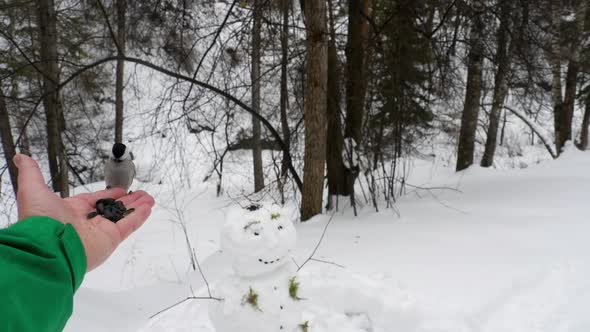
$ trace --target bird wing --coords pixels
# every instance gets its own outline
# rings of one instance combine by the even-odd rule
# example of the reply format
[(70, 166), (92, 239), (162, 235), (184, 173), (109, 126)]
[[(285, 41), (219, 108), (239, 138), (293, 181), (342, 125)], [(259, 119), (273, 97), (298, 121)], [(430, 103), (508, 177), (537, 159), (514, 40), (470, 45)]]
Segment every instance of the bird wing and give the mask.
[(130, 184), (130, 187), (133, 182), (136, 175), (136, 169), (135, 165), (131, 160), (132, 169), (131, 180), (129, 186)]

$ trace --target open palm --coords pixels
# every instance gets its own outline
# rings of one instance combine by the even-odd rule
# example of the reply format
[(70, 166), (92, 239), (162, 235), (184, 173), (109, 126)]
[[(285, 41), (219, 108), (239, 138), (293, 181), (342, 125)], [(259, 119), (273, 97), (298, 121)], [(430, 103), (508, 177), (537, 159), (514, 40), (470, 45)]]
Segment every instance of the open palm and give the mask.
[[(86, 252), (87, 262), (87, 270), (89, 271), (101, 264), (109, 257), (121, 242), (142, 225), (151, 213), (151, 209), (155, 203), (153, 198), (147, 193), (143, 191), (137, 191), (128, 195), (122, 188), (117, 188), (90, 193), (81, 194), (65, 199), (60, 198), (47, 187), (38, 165), (34, 160), (24, 155), (17, 155), (14, 160), (19, 170), (17, 200), (19, 220), (34, 216), (47, 216), (66, 224), (71, 224), (76, 230), (81, 239)], [(113, 198), (122, 202), (126, 207), (136, 209), (132, 213), (115, 223), (101, 216), (97, 216), (91, 219), (87, 219), (87, 214), (95, 209), (96, 200), (104, 198)]]

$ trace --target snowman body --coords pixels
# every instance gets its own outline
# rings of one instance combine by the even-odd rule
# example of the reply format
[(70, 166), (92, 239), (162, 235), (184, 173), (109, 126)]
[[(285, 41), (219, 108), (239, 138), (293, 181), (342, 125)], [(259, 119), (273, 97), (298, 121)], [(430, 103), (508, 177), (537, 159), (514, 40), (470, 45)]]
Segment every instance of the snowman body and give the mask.
[(238, 210), (229, 213), (221, 235), (221, 248), (231, 258), (233, 273), (217, 283), (214, 288), (214, 293), (223, 300), (210, 305), (209, 314), (217, 332), (271, 332), (283, 331), (290, 332), (301, 331), (300, 325), (302, 322), (300, 301), (290, 289), (295, 281), (296, 268), (289, 254), (295, 245), (295, 230), (291, 222), (282, 216), (278, 207), (274, 206), (269, 209), (261, 208), (254, 211)]

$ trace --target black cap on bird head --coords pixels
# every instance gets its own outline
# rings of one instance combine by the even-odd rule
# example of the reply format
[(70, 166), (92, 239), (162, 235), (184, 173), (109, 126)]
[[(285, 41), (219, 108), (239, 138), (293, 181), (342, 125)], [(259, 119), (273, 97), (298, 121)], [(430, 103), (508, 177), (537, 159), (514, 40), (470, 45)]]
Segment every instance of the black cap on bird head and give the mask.
[(126, 146), (122, 143), (116, 143), (113, 145), (112, 152), (113, 156), (115, 159), (119, 159), (124, 155), (126, 150)]

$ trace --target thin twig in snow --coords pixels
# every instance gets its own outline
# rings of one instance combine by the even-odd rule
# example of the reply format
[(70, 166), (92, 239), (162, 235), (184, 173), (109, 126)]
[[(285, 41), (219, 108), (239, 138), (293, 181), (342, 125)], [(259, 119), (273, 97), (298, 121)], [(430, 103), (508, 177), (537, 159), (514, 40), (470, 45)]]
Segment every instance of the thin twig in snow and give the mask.
[(296, 265), (299, 271), (300, 267), (299, 265), (293, 257), (291, 257), (292, 260), (295, 265)]
[(160, 314), (175, 307), (176, 306), (181, 304), (189, 300), (212, 300), (221, 301), (224, 299), (212, 297), (199, 297), (191, 296), (193, 297), (188, 297), (174, 304), (169, 306), (166, 308), (161, 310), (149, 317), (151, 319)]
[(467, 212), (449, 205), (441, 200), (440, 198), (430, 191), (428, 191), (428, 192), (434, 200), (436, 200), (438, 203), (447, 208), (466, 215), (468, 214)]
[(206, 285), (209, 297), (212, 297), (210, 286), (203, 272), (199, 262), (196, 256), (196, 253), (194, 247), (193, 249), (193, 256), (194, 254), (196, 264), (199, 271)]
[(345, 266), (338, 264), (334, 262), (322, 260), (314, 258), (311, 258), (310, 260), (322, 263), (334, 265), (341, 268), (346, 268)]
[(425, 187), (414, 185), (411, 184), (406, 181), (395, 179), (395, 181), (402, 183), (407, 186), (410, 187), (421, 190), (431, 191), (432, 190), (448, 190), (457, 192), (462, 193), (462, 191), (456, 188), (448, 187), (444, 186), (430, 187)]
[(331, 222), (334, 216), (336, 211), (334, 211), (330, 217), (328, 221), (325, 226), (321, 236), (312, 253), (311, 254), (297, 270), (298, 271), (299, 271), (312, 259), (320, 245), (326, 233), (327, 229)]

